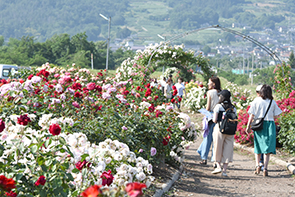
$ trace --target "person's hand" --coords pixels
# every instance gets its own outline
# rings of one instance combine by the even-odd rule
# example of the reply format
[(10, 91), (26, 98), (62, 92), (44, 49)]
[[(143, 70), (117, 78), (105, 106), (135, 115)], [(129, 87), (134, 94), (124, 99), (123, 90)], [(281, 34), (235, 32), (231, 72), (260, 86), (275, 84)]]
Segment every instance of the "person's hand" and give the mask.
[(249, 126), (248, 125), (245, 131), (247, 134), (248, 135), (251, 130)]

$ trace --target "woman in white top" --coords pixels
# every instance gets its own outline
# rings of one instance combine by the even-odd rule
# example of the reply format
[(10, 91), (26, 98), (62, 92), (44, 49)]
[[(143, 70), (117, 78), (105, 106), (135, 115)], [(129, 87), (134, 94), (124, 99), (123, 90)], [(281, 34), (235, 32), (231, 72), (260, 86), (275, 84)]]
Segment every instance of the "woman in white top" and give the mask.
[[(222, 91), (221, 90), (221, 88), (220, 81), (218, 77), (211, 77), (208, 82), (208, 88), (209, 90), (207, 92), (207, 103), (206, 110), (212, 113), (215, 106), (219, 101), (218, 92)], [(208, 125), (209, 132), (207, 136), (205, 136), (200, 146), (197, 151), (200, 155), (202, 160), (200, 163), (201, 164), (206, 165), (208, 156), (211, 146), (213, 139), (212, 135), (215, 124), (212, 120), (209, 120)], [(213, 161), (213, 150), (212, 152), (212, 156), (211, 160)]]
[[(220, 129), (219, 124), (222, 120), (223, 114), (227, 109), (232, 108), (233, 108), (235, 113), (236, 113), (236, 109), (235, 108), (232, 104), (230, 99), (231, 95), (231, 93), (227, 90), (222, 90), (219, 94), (219, 103), (214, 107), (213, 122), (218, 124), (215, 125), (213, 133), (214, 151), (214, 158), (217, 165), (217, 168), (211, 173), (214, 174), (221, 173), (222, 171), (222, 176), (227, 176), (226, 172), (228, 164), (228, 163), (233, 161), (233, 155), (234, 139), (234, 135), (230, 135), (221, 133)], [(221, 163), (223, 163), (223, 172), (221, 169)]]
[(250, 130), (251, 124), (254, 118), (263, 118), (271, 101), (271, 104), (269, 110), (264, 119), (263, 125), (263, 129), (259, 131), (254, 131), (254, 149), (256, 161), (256, 165), (255, 174), (260, 174), (261, 166), (259, 165), (260, 159), (260, 154), (264, 154), (265, 158), (264, 159), (264, 163), (263, 176), (268, 176), (268, 170), (267, 172), (268, 163), (270, 158), (270, 154), (276, 154), (276, 129), (274, 121), (278, 116), (278, 115), (282, 113), (281, 109), (278, 107), (275, 101), (273, 101), (272, 90), (269, 85), (263, 85), (259, 93), (260, 97), (255, 98), (251, 104), (250, 109), (249, 107), (248, 113), (250, 114), (246, 130), (247, 135)]

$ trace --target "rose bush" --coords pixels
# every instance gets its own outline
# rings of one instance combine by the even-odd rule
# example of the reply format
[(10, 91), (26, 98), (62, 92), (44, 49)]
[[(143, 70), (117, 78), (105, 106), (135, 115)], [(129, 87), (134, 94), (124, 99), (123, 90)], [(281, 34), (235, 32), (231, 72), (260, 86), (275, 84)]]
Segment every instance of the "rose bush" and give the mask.
[[(196, 112), (200, 109), (205, 107), (207, 103), (206, 92), (207, 91), (205, 87), (204, 87), (202, 83), (199, 83), (197, 84), (193, 82), (191, 82), (186, 85), (186, 89), (188, 86), (189, 91), (187, 95), (187, 99), (184, 102), (184, 106), (185, 106), (191, 110), (191, 111)], [(196, 86), (197, 87), (192, 87), (192, 86)]]
[(250, 90), (244, 89), (244, 90), (236, 84), (229, 82), (228, 82), (225, 87), (224, 89), (226, 89), (230, 91), (232, 95), (231, 98), (233, 103), (237, 109), (237, 111), (244, 109), (246, 109), (250, 104), (253, 100), (254, 98), (250, 96), (251, 92)]
[[(36, 115), (32, 114), (27, 114), (27, 118), (32, 122), (25, 126), (15, 122), (22, 116), (12, 115), (7, 118), (6, 126), (0, 136), (3, 152), (0, 158), (0, 173), (12, 178), (17, 183), (12, 187), (7, 187), (8, 180), (5, 186), (1, 186), (4, 190), (9, 192), (15, 188), (15, 192), (19, 195), (44, 196), (77, 196), (91, 184), (97, 184), (115, 189), (123, 191), (126, 184), (134, 182), (143, 182), (148, 188), (153, 180), (152, 173), (152, 165), (141, 157), (136, 157), (135, 153), (131, 152), (126, 144), (108, 139), (96, 145), (89, 142), (85, 134), (81, 133), (70, 134), (71, 129), (75, 124), (73, 120), (69, 118), (52, 118), (52, 114), (42, 116), (37, 124), (43, 128), (39, 130), (34, 129), (34, 122), (36, 122)], [(60, 125), (63, 129), (59, 135), (52, 135), (50, 132), (51, 125)]]

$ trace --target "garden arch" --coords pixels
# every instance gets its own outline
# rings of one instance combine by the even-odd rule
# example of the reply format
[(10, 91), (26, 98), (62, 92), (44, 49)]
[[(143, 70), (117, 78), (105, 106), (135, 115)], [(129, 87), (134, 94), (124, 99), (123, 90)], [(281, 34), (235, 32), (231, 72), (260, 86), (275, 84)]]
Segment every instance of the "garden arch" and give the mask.
[[(179, 34), (171, 38), (165, 42), (161, 43), (158, 47), (160, 47), (165, 44), (166, 45), (170, 43), (171, 42), (184, 37), (191, 34), (204, 30), (209, 29), (213, 29), (211, 28), (217, 29), (237, 35), (257, 45), (272, 57), (276, 64), (278, 64), (282, 65), (282, 62), (275, 52), (274, 52), (266, 46), (255, 39), (251, 37), (240, 32), (217, 25), (213, 25), (208, 27), (196, 29), (194, 30), (188, 31), (184, 33)], [(151, 62), (153, 58), (155, 53), (157, 52), (157, 48), (155, 48), (150, 57), (149, 60), (147, 67), (149, 67)], [(201, 67), (203, 70), (202, 66)], [(284, 73), (283, 74), (284, 76)]]

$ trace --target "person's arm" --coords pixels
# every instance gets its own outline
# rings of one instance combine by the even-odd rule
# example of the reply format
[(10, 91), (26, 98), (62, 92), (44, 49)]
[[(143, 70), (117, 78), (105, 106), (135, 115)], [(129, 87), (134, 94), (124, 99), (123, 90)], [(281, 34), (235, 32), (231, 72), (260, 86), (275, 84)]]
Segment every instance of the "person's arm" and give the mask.
[(218, 115), (218, 113), (214, 112), (213, 115), (213, 122), (216, 123), (217, 123)]
[(207, 94), (207, 103), (206, 107), (207, 105), (206, 110), (209, 111), (210, 111), (211, 105), (211, 98), (210, 94)]
[(186, 90), (184, 88), (183, 92), (184, 90), (184, 97), (186, 100)]
[(254, 118), (254, 115), (252, 114), (250, 114), (247, 125), (247, 127), (245, 132), (246, 132), (248, 135), (251, 129), (250, 126)]

